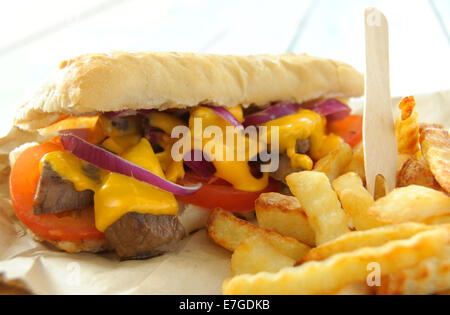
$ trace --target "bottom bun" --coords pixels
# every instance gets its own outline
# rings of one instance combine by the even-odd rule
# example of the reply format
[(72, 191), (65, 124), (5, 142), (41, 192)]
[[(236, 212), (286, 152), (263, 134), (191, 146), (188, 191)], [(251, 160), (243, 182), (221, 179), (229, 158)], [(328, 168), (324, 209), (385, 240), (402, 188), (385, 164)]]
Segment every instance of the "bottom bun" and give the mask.
[[(45, 239), (36, 235), (31, 230), (27, 230), (33, 238), (37, 241), (49, 244), (57, 249), (70, 253), (75, 253), (86, 252), (97, 253), (101, 252), (112, 251), (113, 249), (108, 243), (106, 239), (95, 240), (65, 241)], [(205, 227), (206, 225), (207, 219), (211, 211), (197, 206), (179, 203), (178, 219), (184, 228), (187, 236)]]
[(187, 235), (191, 234), (197, 231), (206, 227), (206, 223), (208, 218), (211, 211), (207, 209), (193, 205), (189, 204), (184, 204), (179, 202), (179, 207), (178, 218), (180, 222), (184, 228)]
[(53, 247), (66, 252), (71, 253), (89, 252), (96, 253), (109, 251), (112, 249), (108, 245), (106, 239), (93, 239), (87, 240), (71, 241), (51, 240), (42, 238), (36, 235), (30, 230), (28, 231), (36, 241), (37, 241), (49, 244)]

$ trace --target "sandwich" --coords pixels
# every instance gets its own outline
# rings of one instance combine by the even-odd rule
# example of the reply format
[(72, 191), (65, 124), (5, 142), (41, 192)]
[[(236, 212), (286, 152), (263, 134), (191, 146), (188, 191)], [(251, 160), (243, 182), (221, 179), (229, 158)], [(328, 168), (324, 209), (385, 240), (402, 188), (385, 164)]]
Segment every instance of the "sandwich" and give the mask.
[(9, 140), (17, 147), (10, 154), (10, 193), (16, 216), (37, 241), (41, 241), (68, 252), (92, 252), (115, 251), (121, 259), (145, 259), (176, 249), (181, 240), (192, 232), (203, 227), (210, 212), (218, 208), (244, 215), (254, 210), (254, 202), (262, 193), (282, 191), (287, 174), (301, 170), (311, 170), (316, 162), (346, 141), (353, 145), (361, 141), (360, 117), (352, 116), (346, 103), (349, 98), (362, 96), (364, 88), (363, 76), (349, 65), (331, 60), (302, 55), (289, 54), (277, 56), (228, 56), (187, 53), (138, 53), (117, 52), (110, 54), (91, 54), (64, 61), (39, 90), (17, 110)]

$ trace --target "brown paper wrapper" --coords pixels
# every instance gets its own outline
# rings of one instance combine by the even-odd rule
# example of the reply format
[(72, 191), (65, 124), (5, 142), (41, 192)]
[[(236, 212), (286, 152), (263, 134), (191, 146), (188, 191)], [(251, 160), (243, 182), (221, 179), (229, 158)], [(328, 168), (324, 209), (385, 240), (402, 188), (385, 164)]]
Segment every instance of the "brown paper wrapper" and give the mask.
[[(69, 254), (57, 251), (33, 240), (26, 230), (15, 217), (8, 191), (9, 162), (8, 153), (22, 143), (37, 141), (36, 134), (25, 132), (14, 128), (0, 139), (0, 283), (0, 293), (24, 293), (28, 291), (35, 294), (181, 294), (200, 295), (221, 294), (221, 288), (224, 279), (231, 276), (230, 269), (230, 253), (212, 243), (208, 238), (204, 229), (185, 239), (177, 251), (152, 259), (141, 261), (119, 261), (113, 253), (103, 254)], [(440, 124), (450, 129), (450, 90), (416, 97), (420, 121)], [(356, 100), (351, 104), (355, 113), (362, 113), (363, 100)], [(394, 109), (401, 99), (397, 98), (392, 101)]]

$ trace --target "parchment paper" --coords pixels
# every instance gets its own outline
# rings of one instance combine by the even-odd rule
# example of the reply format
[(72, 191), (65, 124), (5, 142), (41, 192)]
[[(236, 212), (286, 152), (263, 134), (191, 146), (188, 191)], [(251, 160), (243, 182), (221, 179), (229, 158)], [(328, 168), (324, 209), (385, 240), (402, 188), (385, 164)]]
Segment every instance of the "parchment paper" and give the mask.
[[(197, 295), (220, 294), (223, 280), (230, 276), (230, 253), (212, 243), (208, 238), (204, 230), (198, 232), (183, 241), (178, 251), (145, 261), (130, 261), (120, 262), (114, 254), (69, 254), (56, 251), (34, 241), (17, 221), (10, 203), (7, 187), (9, 171), (6, 154), (22, 142), (35, 141), (34, 135), (26, 134), (13, 129), (7, 137), (0, 138), (0, 271), (4, 281), (21, 280), (32, 293), (39, 294), (190, 294)], [(439, 123), (450, 129), (450, 90), (416, 97), (420, 122)], [(351, 104), (355, 113), (362, 113), (362, 100), (356, 100)], [(398, 105), (400, 97), (393, 100), (394, 108)]]

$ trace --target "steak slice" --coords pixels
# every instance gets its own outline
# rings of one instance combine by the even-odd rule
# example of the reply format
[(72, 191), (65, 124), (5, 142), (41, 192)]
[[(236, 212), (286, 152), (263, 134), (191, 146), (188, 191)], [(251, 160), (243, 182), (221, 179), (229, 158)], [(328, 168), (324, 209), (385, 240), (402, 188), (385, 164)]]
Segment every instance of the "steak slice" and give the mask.
[(52, 168), (49, 162), (44, 162), (41, 174), (34, 199), (33, 204), (33, 212), (35, 215), (50, 214), (55, 214), (66, 211), (81, 209), (93, 206), (94, 202), (94, 192), (90, 190), (82, 191), (81, 192), (76, 190), (72, 182), (63, 178), (56, 172)]
[(177, 216), (163, 215), (157, 215), (133, 213), (128, 213), (106, 229), (105, 236), (109, 244), (116, 252), (122, 260), (133, 259), (144, 259), (160, 255), (167, 252), (174, 250), (185, 235), (185, 230), (179, 221)]
[[(291, 166), (291, 161), (287, 154), (280, 154), (279, 159), (279, 167), (277, 171), (270, 174), (270, 177), (286, 184), (286, 177), (291, 174), (297, 172), (303, 171), (303, 169), (293, 169)], [(296, 154), (306, 154), (310, 151), (311, 145), (310, 139), (301, 139), (296, 141)]]

